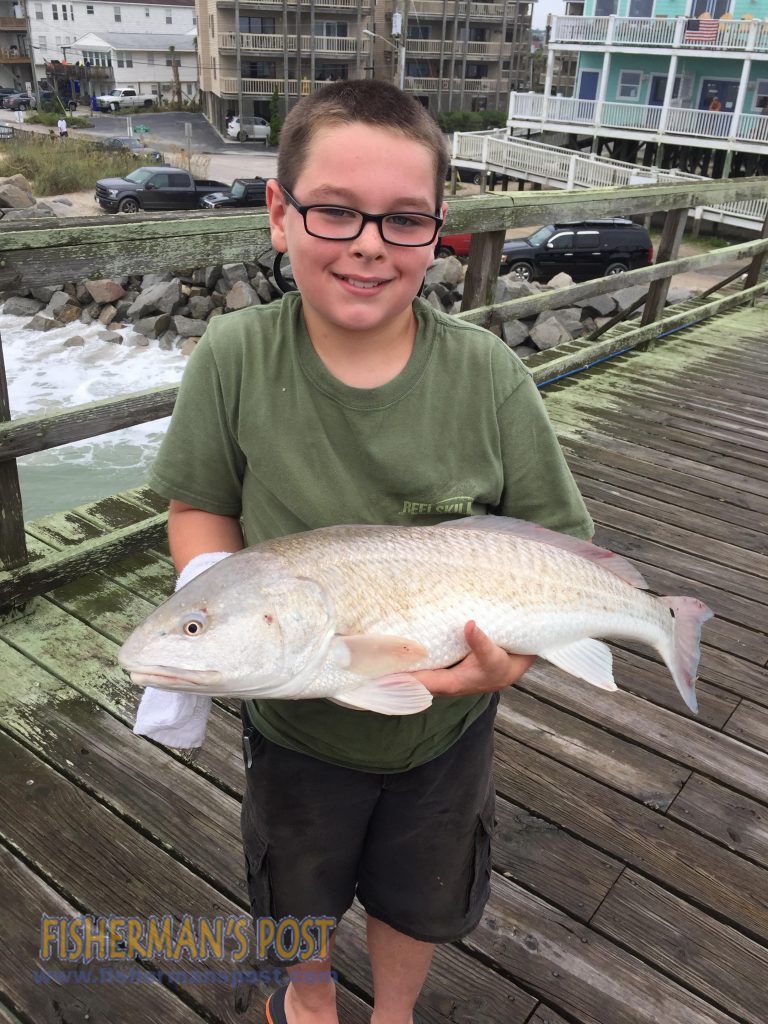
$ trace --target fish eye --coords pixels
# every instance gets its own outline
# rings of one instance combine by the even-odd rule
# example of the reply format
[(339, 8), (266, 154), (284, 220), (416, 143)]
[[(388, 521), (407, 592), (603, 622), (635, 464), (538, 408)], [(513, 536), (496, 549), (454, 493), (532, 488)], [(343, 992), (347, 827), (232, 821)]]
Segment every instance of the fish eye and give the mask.
[(181, 632), (185, 635), (191, 637), (199, 636), (205, 630), (206, 624), (206, 618), (204, 614), (197, 612), (192, 612), (187, 615), (181, 620), (180, 625)]

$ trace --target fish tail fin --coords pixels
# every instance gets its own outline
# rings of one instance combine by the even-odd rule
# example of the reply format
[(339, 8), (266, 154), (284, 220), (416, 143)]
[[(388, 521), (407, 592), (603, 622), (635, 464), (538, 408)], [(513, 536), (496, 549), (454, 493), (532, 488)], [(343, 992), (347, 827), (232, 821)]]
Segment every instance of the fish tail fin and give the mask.
[(659, 599), (672, 610), (674, 615), (671, 638), (668, 649), (662, 652), (678, 689), (686, 704), (694, 713), (698, 713), (698, 706), (695, 692), (695, 685), (700, 655), (700, 640), (703, 623), (714, 616), (713, 611), (699, 600), (691, 597), (672, 597), (666, 596)]

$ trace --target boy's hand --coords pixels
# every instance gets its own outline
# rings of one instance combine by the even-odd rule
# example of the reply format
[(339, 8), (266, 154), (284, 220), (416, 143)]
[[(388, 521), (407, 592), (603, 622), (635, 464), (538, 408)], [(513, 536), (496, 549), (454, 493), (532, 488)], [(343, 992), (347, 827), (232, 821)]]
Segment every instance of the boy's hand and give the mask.
[(461, 662), (451, 668), (409, 672), (436, 696), (456, 696), (497, 691), (517, 682), (536, 659), (536, 655), (524, 655), (510, 654), (493, 643), (486, 634), (472, 620), (465, 625), (464, 633), (470, 652)]

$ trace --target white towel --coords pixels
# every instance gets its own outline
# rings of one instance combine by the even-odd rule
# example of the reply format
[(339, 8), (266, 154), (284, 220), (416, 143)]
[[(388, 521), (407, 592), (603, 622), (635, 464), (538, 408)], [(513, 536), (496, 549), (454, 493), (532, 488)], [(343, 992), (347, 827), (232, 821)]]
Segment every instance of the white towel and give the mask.
[[(166, 746), (183, 749), (200, 747), (203, 743), (212, 701), (210, 697), (184, 692), (176, 692), (147, 686), (138, 707), (133, 732), (138, 735), (144, 735)], [(197, 576), (230, 554), (230, 552), (208, 552), (196, 556), (183, 568), (176, 582), (177, 591)]]

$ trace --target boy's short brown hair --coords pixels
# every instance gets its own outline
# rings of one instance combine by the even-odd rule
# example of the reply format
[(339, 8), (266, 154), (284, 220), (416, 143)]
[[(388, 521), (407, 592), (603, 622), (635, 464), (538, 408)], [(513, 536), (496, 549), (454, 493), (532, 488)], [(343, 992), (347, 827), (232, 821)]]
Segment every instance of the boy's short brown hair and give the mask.
[(414, 140), (427, 147), (433, 155), (435, 168), (436, 210), (443, 200), (445, 176), (450, 162), (446, 142), (436, 122), (417, 100), (388, 83), (374, 80), (355, 80), (332, 83), (303, 98), (288, 114), (281, 131), (278, 159), (278, 179), (288, 190), (292, 190), (305, 164), (310, 143), (318, 129), (357, 122), (384, 128)]

